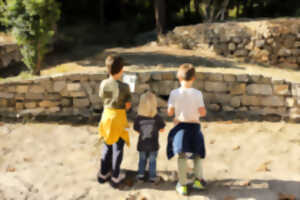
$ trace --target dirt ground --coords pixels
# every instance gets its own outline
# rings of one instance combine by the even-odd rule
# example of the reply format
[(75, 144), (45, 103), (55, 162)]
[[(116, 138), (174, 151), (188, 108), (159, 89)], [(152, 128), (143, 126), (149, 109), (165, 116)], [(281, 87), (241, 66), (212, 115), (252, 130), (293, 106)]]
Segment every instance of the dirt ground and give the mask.
[(65, 124), (47, 123), (29, 123), (25, 124), (17, 123), (0, 123), (0, 200), (92, 200), (115, 199), (126, 200), (203, 199), (227, 200), (238, 199), (276, 200), (280, 198), (293, 199), (300, 199), (300, 125), (281, 122), (238, 122), (225, 121), (223, 122), (202, 122), (202, 128), (205, 136), (207, 155), (203, 165), (205, 178), (208, 182), (208, 188), (204, 191), (197, 191), (191, 190), (189, 197), (182, 197), (177, 194), (174, 189), (176, 182), (176, 159), (167, 160), (165, 150), (168, 130), (173, 126), (169, 122), (167, 126), (166, 131), (160, 135), (161, 148), (159, 152), (157, 167), (158, 173), (162, 178), (161, 182), (156, 185), (149, 183), (136, 183), (134, 178), (138, 163), (138, 154), (136, 150), (137, 134), (131, 131), (131, 147), (125, 147), (125, 153), (122, 168), (127, 171), (128, 177), (121, 190), (112, 189), (109, 184), (99, 184), (96, 179), (96, 174), (99, 167), (101, 144), (98, 139), (96, 126), (85, 125), (79, 126)]

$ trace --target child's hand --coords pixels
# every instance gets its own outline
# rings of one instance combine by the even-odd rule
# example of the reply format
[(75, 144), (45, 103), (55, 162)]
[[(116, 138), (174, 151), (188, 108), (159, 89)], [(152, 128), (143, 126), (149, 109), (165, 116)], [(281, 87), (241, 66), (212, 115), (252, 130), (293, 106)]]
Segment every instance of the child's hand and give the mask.
[(164, 132), (165, 131), (164, 127), (163, 129), (160, 129), (159, 132)]
[(180, 122), (175, 118), (173, 119), (174, 125), (176, 125)]
[(131, 103), (130, 102), (126, 102), (125, 105), (126, 110), (129, 110), (131, 107)]

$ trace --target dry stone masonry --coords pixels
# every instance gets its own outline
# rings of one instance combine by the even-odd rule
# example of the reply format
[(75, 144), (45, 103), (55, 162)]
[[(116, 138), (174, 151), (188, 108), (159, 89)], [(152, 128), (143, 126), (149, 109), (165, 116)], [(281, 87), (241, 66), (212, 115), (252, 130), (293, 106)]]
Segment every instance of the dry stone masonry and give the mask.
[(198, 49), (212, 47), (217, 54), (229, 57), (238, 57), (245, 61), (249, 61), (258, 63), (275, 65), (282, 68), (299, 69), (300, 63), (300, 19), (294, 18), (281, 18), (283, 19), (262, 20), (243, 22), (232, 22), (220, 23), (202, 24), (187, 26), (176, 27), (173, 31), (167, 34), (166, 38), (161, 38), (160, 43), (187, 49)]
[[(39, 116), (82, 116), (87, 117), (100, 115), (102, 109), (101, 100), (98, 96), (99, 84), (108, 76), (105, 74), (98, 74), (80, 74), (58, 75), (47, 77), (42, 77), (31, 80), (27, 80), (14, 82), (4, 82), (0, 83), (0, 115), (4, 117), (20, 117), (28, 115)], [(197, 80), (194, 86), (203, 92), (205, 102), (208, 109), (212, 113), (222, 112), (241, 113), (264, 116), (271, 114), (275, 115), (288, 119), (300, 118), (300, 84), (293, 83), (282, 80), (272, 80), (271, 78), (257, 75), (208, 73), (197, 72)], [(168, 95), (172, 89), (177, 88), (179, 84), (175, 77), (176, 71), (168, 71), (166, 72), (145, 72), (135, 73), (138, 78), (135, 91), (132, 96), (133, 106), (133, 110), (136, 111), (140, 95), (147, 90), (150, 89), (156, 93), (160, 112), (166, 113)]]
[(16, 62), (20, 62), (22, 58), (21, 53), (20, 55), (19, 49), (17, 45), (18, 44), (12, 43), (4, 43), (0, 42), (0, 69), (8, 67), (11, 63)]

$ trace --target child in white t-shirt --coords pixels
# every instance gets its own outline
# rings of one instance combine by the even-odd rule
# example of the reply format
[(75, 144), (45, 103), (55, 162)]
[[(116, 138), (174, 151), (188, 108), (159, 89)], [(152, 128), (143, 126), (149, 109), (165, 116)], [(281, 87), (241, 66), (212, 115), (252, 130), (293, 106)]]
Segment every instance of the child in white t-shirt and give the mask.
[(176, 187), (176, 191), (183, 195), (187, 195), (187, 158), (189, 157), (193, 158), (194, 164), (194, 173), (196, 178), (192, 187), (196, 189), (204, 189), (206, 184), (203, 178), (201, 159), (205, 157), (205, 149), (204, 138), (201, 130), (199, 118), (206, 115), (206, 111), (201, 91), (191, 87), (195, 79), (195, 68), (190, 64), (184, 64), (179, 67), (177, 74), (181, 87), (180, 87), (171, 91), (168, 103), (168, 115), (171, 116), (175, 115), (174, 121), (178, 124), (169, 132), (168, 139), (167, 154), (169, 159), (173, 157), (173, 155), (178, 154), (178, 171), (179, 181)]

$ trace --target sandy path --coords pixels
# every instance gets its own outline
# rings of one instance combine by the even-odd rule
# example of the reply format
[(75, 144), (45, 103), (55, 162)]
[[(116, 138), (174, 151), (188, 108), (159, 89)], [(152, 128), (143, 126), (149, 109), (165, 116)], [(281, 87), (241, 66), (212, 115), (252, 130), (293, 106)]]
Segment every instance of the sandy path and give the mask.
[[(144, 197), (148, 200), (169, 199), (224, 199), (230, 196), (234, 199), (252, 199), (271, 200), (278, 199), (278, 193), (291, 194), (300, 199), (300, 125), (296, 124), (260, 122), (229, 123), (223, 122), (205, 122), (203, 125), (208, 153), (204, 163), (204, 172), (209, 184), (208, 188), (205, 192), (191, 191), (190, 197), (180, 197), (174, 190), (174, 176), (176, 169), (176, 158), (169, 161), (165, 157), (166, 133), (162, 133), (160, 139), (161, 147), (158, 160), (158, 172), (166, 181), (154, 186), (149, 183), (136, 183), (131, 187), (126, 187), (122, 190), (114, 190), (107, 184), (101, 185), (97, 183), (95, 176), (98, 169), (101, 144), (97, 144), (96, 126), (78, 126), (51, 124), (1, 124), (0, 129), (0, 200), (12, 199), (21, 200), (65, 200), (140, 199)], [(136, 171), (138, 156), (136, 149), (137, 134), (132, 133), (132, 146), (125, 149), (125, 156), (122, 167), (127, 170)], [(168, 124), (167, 130), (173, 125)]]

